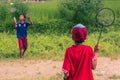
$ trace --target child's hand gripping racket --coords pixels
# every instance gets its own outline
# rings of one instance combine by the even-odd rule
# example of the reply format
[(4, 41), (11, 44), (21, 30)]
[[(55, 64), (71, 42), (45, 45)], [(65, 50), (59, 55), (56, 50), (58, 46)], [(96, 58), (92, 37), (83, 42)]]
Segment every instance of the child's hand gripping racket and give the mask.
[(101, 35), (104, 28), (109, 26), (113, 24), (115, 19), (115, 14), (113, 10), (109, 8), (104, 8), (100, 10), (99, 10), (96, 16), (96, 21), (99, 26), (101, 26), (101, 30), (99, 35), (97, 45), (98, 45), (101, 38)]
[(94, 52), (97, 53), (99, 50), (99, 44), (96, 44), (94, 48)]

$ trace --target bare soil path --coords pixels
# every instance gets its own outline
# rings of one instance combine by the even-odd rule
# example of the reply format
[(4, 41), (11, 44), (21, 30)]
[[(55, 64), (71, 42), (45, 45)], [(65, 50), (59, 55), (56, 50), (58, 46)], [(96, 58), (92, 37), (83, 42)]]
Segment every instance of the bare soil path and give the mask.
[[(29, 78), (46, 77), (50, 77), (56, 75), (56, 74), (61, 72), (61, 69), (62, 61), (58, 61), (46, 60), (9, 60), (7, 61), (0, 61), (0, 80), (18, 80), (23, 79), (27, 80), (28, 76)], [(94, 71), (93, 71), (95, 79), (96, 80), (120, 80), (120, 59), (114, 60), (109, 59), (111, 58), (99, 57), (98, 60), (98, 65), (96, 70)]]

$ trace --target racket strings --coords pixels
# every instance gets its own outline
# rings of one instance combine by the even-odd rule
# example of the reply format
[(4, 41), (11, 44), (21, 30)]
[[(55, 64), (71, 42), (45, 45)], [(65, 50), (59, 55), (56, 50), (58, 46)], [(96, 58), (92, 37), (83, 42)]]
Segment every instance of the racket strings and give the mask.
[(105, 26), (109, 26), (112, 25), (113, 21), (114, 23), (115, 17), (114, 11), (113, 11), (110, 9), (106, 9), (108, 8), (104, 9), (103, 9), (99, 11), (96, 18), (97, 18), (97, 22), (101, 25)]

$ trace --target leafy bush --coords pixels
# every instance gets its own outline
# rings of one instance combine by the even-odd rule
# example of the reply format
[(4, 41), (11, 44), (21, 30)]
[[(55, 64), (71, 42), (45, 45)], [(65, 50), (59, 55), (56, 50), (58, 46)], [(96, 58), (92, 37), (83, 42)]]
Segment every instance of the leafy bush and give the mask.
[(60, 7), (59, 5), (59, 10), (61, 17), (67, 19), (65, 20), (70, 20), (76, 23), (79, 23), (80, 22), (84, 24), (92, 24), (90, 25), (95, 24), (95, 17), (96, 13), (98, 10), (99, 9), (102, 7), (102, 1), (100, 0), (90, 0), (90, 2), (85, 2), (85, 0), (62, 0), (61, 3)]
[(28, 7), (27, 3), (23, 3), (23, 0), (18, 1), (20, 2), (17, 1), (16, 0), (12, 6), (12, 10), (11, 8), (12, 12), (12, 15), (18, 18), (20, 16), (18, 15), (24, 14), (22, 15), (26, 15), (28, 11)]
[(0, 1), (0, 32), (4, 30), (6, 25), (7, 24), (5, 24), (8, 17), (10, 17), (9, 13), (10, 13), (8, 10), (8, 5), (6, 5), (4, 1)]
[(29, 33), (36, 32), (34, 33), (48, 34), (54, 34), (59, 35), (67, 33), (70, 33), (70, 30), (73, 25), (73, 23), (65, 20), (59, 19), (52, 19), (46, 22), (41, 22), (34, 24), (33, 23), (33, 27), (30, 27), (29, 31), (31, 32)]
[(2, 3), (0, 3), (0, 22), (2, 22), (6, 20), (7, 14), (7, 10), (8, 10), (6, 5), (2, 5)]

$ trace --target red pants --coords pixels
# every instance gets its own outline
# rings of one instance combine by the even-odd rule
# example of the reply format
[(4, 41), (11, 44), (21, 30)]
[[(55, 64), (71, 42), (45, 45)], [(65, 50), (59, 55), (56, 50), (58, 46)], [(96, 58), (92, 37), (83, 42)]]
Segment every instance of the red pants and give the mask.
[(27, 49), (27, 44), (28, 46), (27, 39), (28, 38), (24, 37), (22, 38), (18, 38), (18, 47), (21, 49)]

